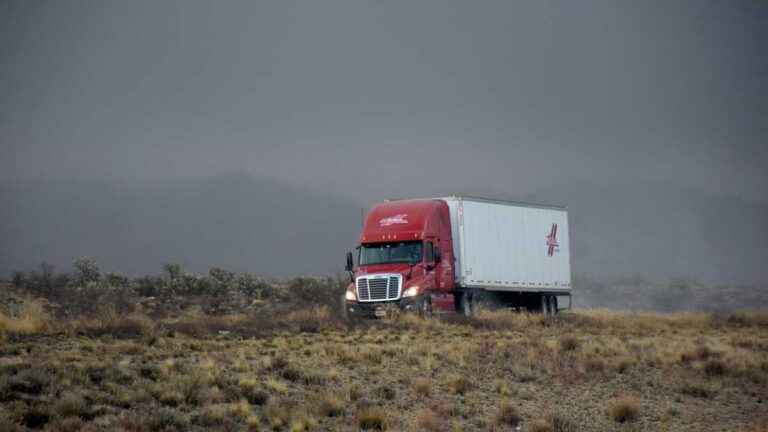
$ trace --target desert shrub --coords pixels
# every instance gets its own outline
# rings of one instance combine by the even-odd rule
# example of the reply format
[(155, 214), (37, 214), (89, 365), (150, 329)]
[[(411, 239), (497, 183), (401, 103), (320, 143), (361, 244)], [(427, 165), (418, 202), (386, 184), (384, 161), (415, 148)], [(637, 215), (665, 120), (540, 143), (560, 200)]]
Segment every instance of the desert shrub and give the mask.
[(289, 390), (288, 386), (278, 380), (274, 378), (268, 378), (266, 382), (266, 387), (275, 393), (282, 394), (286, 394)]
[(248, 402), (254, 405), (263, 405), (267, 402), (269, 398), (269, 394), (262, 390), (254, 388), (245, 388), (241, 389), (243, 397), (245, 397)]
[(530, 423), (526, 429), (526, 432), (553, 432), (553, 428), (548, 421), (541, 419), (535, 419)]
[(302, 372), (301, 377), (302, 382), (306, 385), (322, 385), (326, 383), (329, 377), (323, 372), (318, 370), (307, 369)]
[(26, 280), (27, 278), (25, 273), (21, 271), (14, 271), (12, 274), (11, 282), (14, 287), (17, 288), (24, 288), (26, 285)]
[(214, 281), (212, 288), (214, 289), (208, 294), (219, 295), (227, 293), (234, 286), (235, 276), (233, 272), (217, 267), (213, 267), (209, 269), (209, 277)]
[(283, 400), (274, 400), (267, 405), (264, 411), (264, 415), (268, 423), (273, 430), (280, 430), (289, 424), (291, 416), (291, 405), (289, 401)]
[(145, 426), (151, 431), (181, 430), (185, 430), (188, 428), (189, 422), (188, 418), (174, 409), (165, 407), (161, 407), (150, 412), (145, 419)]
[(726, 364), (722, 361), (717, 359), (713, 359), (706, 362), (704, 366), (704, 371), (707, 376), (712, 377), (725, 375), (727, 368)]
[(72, 417), (87, 417), (88, 406), (82, 396), (72, 393), (66, 393), (61, 396), (58, 399), (54, 404), (54, 412), (59, 416), (63, 418)]
[(450, 392), (454, 394), (460, 394), (462, 395), (468, 392), (472, 388), (472, 384), (470, 380), (463, 376), (455, 375), (448, 379), (447, 385)]
[(199, 415), (196, 420), (202, 425), (211, 427), (216, 426), (221, 427), (223, 422), (229, 417), (229, 409), (227, 405), (223, 404), (212, 404), (204, 407), (200, 410)]
[(374, 390), (374, 394), (378, 397), (385, 400), (392, 400), (396, 397), (396, 393), (395, 389), (390, 386), (385, 385), (381, 385)]
[(250, 273), (243, 273), (237, 276), (236, 285), (238, 290), (247, 296), (252, 297), (260, 298), (268, 297), (271, 293), (271, 288), (269, 284)]
[(430, 395), (431, 391), (432, 383), (430, 379), (424, 377), (420, 377), (413, 380), (413, 387), (416, 394), (420, 396), (426, 397)]
[(302, 371), (298, 368), (292, 365), (288, 365), (280, 371), (280, 376), (285, 379), (292, 382), (296, 382), (302, 379), (303, 375)]
[(95, 260), (88, 257), (80, 257), (75, 259), (73, 263), (74, 273), (74, 282), (79, 286), (85, 286), (89, 284), (98, 282), (101, 278), (101, 272)]
[(110, 272), (105, 275), (105, 279), (107, 284), (112, 287), (124, 288), (129, 286), (131, 280), (126, 276), (120, 273), (114, 272)]
[(716, 355), (710, 348), (704, 345), (698, 345), (694, 350), (684, 352), (680, 354), (680, 361), (683, 363), (689, 363), (695, 361), (701, 361), (706, 360)]
[(23, 414), (21, 423), (25, 426), (32, 429), (39, 429), (43, 427), (51, 420), (52, 416), (48, 406), (38, 403), (30, 406), (28, 408)]
[(598, 372), (602, 372), (605, 368), (605, 362), (600, 358), (591, 357), (584, 360), (584, 367), (586, 371), (591, 372), (597, 373)]
[(335, 309), (339, 307), (339, 298), (345, 288), (337, 281), (331, 278), (313, 278), (299, 277), (289, 281), (287, 290), (288, 300), (304, 303), (318, 305), (325, 305)]
[(317, 429), (317, 421), (311, 417), (306, 413), (301, 413), (290, 423), (290, 432), (307, 432), (312, 431)]
[(509, 401), (505, 400), (500, 403), (498, 411), (496, 415), (496, 423), (500, 425), (512, 426), (513, 427), (517, 426), (522, 421), (522, 417), (519, 414), (516, 407)]
[(360, 410), (357, 415), (358, 425), (361, 430), (386, 430), (387, 425), (385, 412), (381, 408), (375, 407), (367, 407)]
[(362, 398), (363, 394), (363, 392), (360, 386), (356, 384), (352, 384), (348, 389), (347, 392), (348, 396), (351, 401), (356, 401)]
[(79, 417), (68, 417), (66, 418), (60, 418), (55, 420), (47, 425), (46, 430), (50, 430), (60, 432), (80, 432), (86, 430), (86, 423)]
[(140, 296), (147, 297), (155, 297), (161, 295), (164, 290), (165, 284), (162, 278), (154, 276), (145, 276), (134, 279), (132, 284), (136, 293)]
[(700, 398), (708, 398), (713, 395), (714, 391), (708, 387), (700, 383), (693, 383), (689, 382), (682, 385), (679, 389), (680, 393), (690, 396)]
[(343, 415), (345, 406), (344, 402), (333, 394), (328, 393), (321, 396), (318, 402), (318, 410), (320, 415), (328, 417), (337, 417)]
[(612, 400), (609, 404), (608, 411), (609, 417), (616, 422), (623, 423), (635, 420), (638, 417), (640, 409), (640, 403), (636, 398), (628, 397), (623, 397)]
[(725, 320), (730, 325), (741, 327), (748, 327), (752, 326), (761, 327), (768, 327), (768, 312), (762, 311), (741, 311), (743, 312), (738, 312), (728, 315)]
[(17, 374), (9, 378), (6, 384), (9, 391), (34, 395), (42, 394), (44, 390), (48, 387), (51, 382), (51, 377), (46, 370), (37, 368), (29, 368), (21, 371)]
[(12, 279), (13, 285), (17, 288), (23, 288), (36, 295), (48, 296), (52, 295), (56, 291), (66, 286), (69, 281), (68, 275), (55, 273), (54, 266), (46, 262), (41, 262), (39, 271), (23, 272), (14, 272)]
[(316, 306), (309, 308), (305, 308), (290, 312), (284, 317), (278, 320), (279, 321), (297, 329), (299, 332), (316, 333), (327, 328), (338, 328), (339, 324), (338, 320), (330, 311), (327, 306)]
[(768, 432), (768, 421), (764, 420), (757, 420), (757, 422), (751, 425), (749, 429), (747, 429), (747, 432)]
[(50, 321), (50, 317), (42, 304), (36, 300), (28, 299), (24, 299), (17, 306), (15, 315), (7, 315), (0, 310), (0, 333), (7, 332), (25, 334), (38, 333), (48, 330)]
[(135, 338), (141, 336), (152, 336), (155, 331), (155, 322), (148, 317), (139, 313), (135, 313), (126, 315), (121, 315), (116, 312), (114, 306), (110, 305), (106, 305), (99, 310), (97, 317), (89, 319), (83, 319), (72, 321), (69, 325), (68, 332), (93, 337), (99, 337), (107, 335), (120, 339), (131, 338)]
[(447, 430), (446, 421), (436, 414), (432, 409), (426, 408), (419, 411), (416, 416), (415, 420), (418, 430), (433, 432), (439, 432)]
[(161, 371), (159, 366), (155, 364), (151, 363), (144, 363), (139, 366), (138, 371), (140, 377), (153, 381), (157, 381), (161, 376)]
[(577, 432), (581, 430), (575, 422), (561, 413), (556, 412), (552, 414), (551, 420), (552, 428), (552, 432)]
[(572, 335), (564, 335), (559, 340), (559, 347), (562, 352), (575, 351), (579, 346), (579, 339)]
[(192, 405), (199, 405), (205, 402), (208, 398), (210, 388), (204, 374), (197, 372), (181, 376), (176, 382), (176, 388), (181, 394), (185, 403)]
[(181, 280), (183, 275), (184, 275), (183, 270), (181, 265), (177, 263), (167, 263), (163, 265), (163, 269), (167, 276), (169, 280), (173, 281), (177, 281)]
[(246, 399), (242, 399), (238, 401), (229, 405), (229, 413), (237, 418), (244, 420), (251, 416), (252, 412), (251, 405)]
[(626, 372), (635, 364), (635, 359), (628, 357), (621, 357), (614, 364), (615, 368), (618, 373), (622, 374)]

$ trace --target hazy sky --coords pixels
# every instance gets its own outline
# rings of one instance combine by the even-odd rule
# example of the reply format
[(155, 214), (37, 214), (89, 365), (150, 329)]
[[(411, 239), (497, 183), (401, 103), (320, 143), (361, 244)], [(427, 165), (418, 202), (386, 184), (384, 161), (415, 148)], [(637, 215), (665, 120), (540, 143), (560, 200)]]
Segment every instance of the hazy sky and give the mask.
[(246, 173), (368, 204), (387, 196), (457, 192), (524, 197), (539, 190), (577, 184), (664, 184), (765, 205), (768, 201), (768, 3), (764, 1), (607, 1), (603, 2), (433, 1), (16, 1), (0, 0), (0, 180), (7, 185), (68, 178), (158, 184), (185, 178)]
[(313, 182), (351, 189), (353, 194), (382, 193), (387, 187), (351, 182), (365, 177), (401, 185), (457, 171), (490, 179), (510, 179), (521, 192), (546, 179), (663, 180), (765, 200), (768, 173), (768, 5), (763, 1), (619, 2), (499, 2), (281, 1), (236, 2), (4, 1), (0, 14), (0, 137), (5, 155), (0, 163), (3, 180), (56, 176), (152, 179), (243, 170), (299, 183)]

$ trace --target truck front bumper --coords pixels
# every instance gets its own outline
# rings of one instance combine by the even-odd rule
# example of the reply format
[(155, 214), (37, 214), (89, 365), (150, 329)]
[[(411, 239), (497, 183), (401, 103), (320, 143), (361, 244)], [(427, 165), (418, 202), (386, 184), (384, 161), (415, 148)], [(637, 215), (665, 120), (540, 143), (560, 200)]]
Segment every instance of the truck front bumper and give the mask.
[(402, 311), (418, 311), (420, 302), (422, 301), (423, 295), (408, 297), (393, 301), (371, 302), (346, 302), (346, 311), (349, 316), (369, 318), (386, 317), (386, 311), (391, 308), (397, 308)]

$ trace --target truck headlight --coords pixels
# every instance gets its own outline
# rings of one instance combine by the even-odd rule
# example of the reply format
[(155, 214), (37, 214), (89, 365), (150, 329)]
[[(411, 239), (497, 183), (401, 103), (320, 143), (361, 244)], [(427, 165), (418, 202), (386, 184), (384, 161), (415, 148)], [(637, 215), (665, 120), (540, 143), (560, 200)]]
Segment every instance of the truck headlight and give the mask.
[(402, 297), (411, 297), (415, 296), (419, 294), (420, 287), (418, 286), (412, 286), (408, 288), (403, 292)]
[(354, 291), (347, 290), (345, 295), (345, 299), (348, 301), (356, 301), (357, 299), (356, 295)]

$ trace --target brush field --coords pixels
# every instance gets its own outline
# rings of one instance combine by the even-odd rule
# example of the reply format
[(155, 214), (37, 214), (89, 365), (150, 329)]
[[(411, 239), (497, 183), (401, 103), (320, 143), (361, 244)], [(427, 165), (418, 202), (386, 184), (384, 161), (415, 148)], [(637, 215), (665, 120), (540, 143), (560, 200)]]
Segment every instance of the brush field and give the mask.
[(768, 426), (768, 313), (745, 313), (717, 316), (701, 313), (658, 314), (613, 312), (605, 310), (566, 312), (548, 320), (536, 315), (486, 311), (471, 319), (448, 316), (426, 320), (408, 314), (370, 322), (343, 322), (327, 307), (311, 307), (268, 316), (256, 312), (213, 316), (193, 311), (173, 317), (151, 318), (137, 311), (66, 320), (53, 320), (36, 301), (26, 300), (17, 316), (0, 315), (0, 430), (113, 431), (232, 430), (404, 430), (435, 431), (510, 430), (535, 431), (766, 431)]

